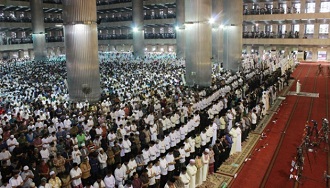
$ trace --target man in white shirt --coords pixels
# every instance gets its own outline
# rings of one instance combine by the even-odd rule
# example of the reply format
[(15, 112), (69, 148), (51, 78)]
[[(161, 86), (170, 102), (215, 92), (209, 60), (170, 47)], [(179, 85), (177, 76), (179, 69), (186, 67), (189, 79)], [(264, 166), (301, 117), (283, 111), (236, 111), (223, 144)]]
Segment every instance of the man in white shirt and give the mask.
[(3, 147), (1, 152), (0, 155), (0, 160), (2, 165), (2, 161), (6, 161), (7, 165), (9, 166), (11, 165), (11, 161), (10, 159), (12, 155), (11, 154), (5, 147)]
[(190, 178), (191, 180), (190, 176), (187, 174), (187, 169), (186, 167), (182, 167), (181, 174), (180, 173), (180, 178), (184, 185), (184, 188), (190, 188)]
[(160, 183), (161, 175), (160, 160), (156, 160), (154, 165), (153, 168), (155, 173), (156, 187), (159, 187)]
[(148, 164), (149, 160), (150, 162), (150, 157), (149, 146), (145, 146), (145, 147), (142, 151), (143, 161), (144, 159), (144, 164)]
[(175, 159), (173, 153), (173, 148), (172, 148), (170, 149), (169, 150), (169, 151), (166, 156), (166, 160), (168, 163), (168, 177), (173, 177), (174, 172), (175, 168), (175, 163), (176, 165)]
[(108, 170), (107, 174), (104, 179), (104, 183), (106, 188), (115, 188), (116, 183), (115, 178), (112, 173), (111, 170)]
[(154, 162), (155, 159), (156, 161), (157, 155), (156, 153), (157, 149), (154, 141), (152, 141), (150, 142), (149, 151), (150, 157), (150, 161)]
[(79, 166), (81, 162), (81, 155), (82, 155), (79, 149), (78, 145), (75, 145), (73, 150), (72, 153), (73, 162), (78, 164)]
[(70, 171), (71, 181), (72, 179), (72, 185), (75, 187), (83, 188), (81, 187), (83, 187), (81, 179), (82, 173), (81, 169), (79, 168), (77, 163), (73, 163), (73, 167)]
[(106, 188), (105, 182), (102, 180), (102, 176), (100, 176), (102, 175), (98, 176), (96, 181), (94, 182), (93, 187), (94, 188)]
[(46, 161), (48, 161), (50, 156), (50, 153), (48, 149), (47, 150), (47, 145), (44, 144), (42, 148), (42, 150), (40, 150), (40, 154), (42, 159)]
[(107, 155), (101, 147), (99, 150), (98, 159), (100, 166), (100, 170), (102, 175), (104, 176), (105, 172), (106, 174), (107, 160), (108, 156)]
[(161, 172), (161, 178), (160, 187), (164, 187), (165, 184), (167, 180), (168, 168), (168, 162), (167, 162), (165, 157), (167, 156), (165, 154), (161, 154), (159, 161), (159, 164)]
[(153, 167), (153, 163), (151, 162), (149, 162), (147, 166), (149, 181), (149, 186), (152, 187), (156, 184), (156, 180), (155, 178), (156, 174)]
[(23, 181), (21, 177), (22, 176), (20, 176), (18, 171), (14, 172), (14, 173), (13, 177), (10, 178), (9, 183), (12, 188), (20, 187), (23, 186)]
[(15, 137), (13, 136), (15, 135), (10, 135), (10, 137), (6, 142), (7, 145), (10, 152), (12, 152), (16, 146), (20, 145), (19, 144)]
[(137, 164), (135, 158), (135, 157), (136, 156), (132, 155), (131, 154), (130, 159), (127, 165), (128, 169), (130, 173), (129, 172), (129, 176), (132, 176), (135, 171), (136, 173)]
[(130, 156), (131, 151), (131, 147), (132, 145), (129, 139), (128, 140), (129, 136), (127, 135), (126, 134), (122, 143), (123, 149), (124, 147), (125, 156), (125, 160), (128, 160)]
[(126, 172), (123, 170), (121, 163), (119, 163), (118, 162), (117, 167), (114, 172), (114, 176), (116, 181), (115, 181), (117, 186), (120, 187), (118, 186), (123, 186), (124, 184), (124, 180)]

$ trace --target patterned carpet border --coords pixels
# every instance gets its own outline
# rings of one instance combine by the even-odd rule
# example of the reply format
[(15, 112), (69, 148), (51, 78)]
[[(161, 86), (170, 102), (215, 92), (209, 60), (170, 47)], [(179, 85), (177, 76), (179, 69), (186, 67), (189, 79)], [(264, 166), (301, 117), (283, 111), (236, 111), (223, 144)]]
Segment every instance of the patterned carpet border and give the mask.
[(232, 156), (223, 164), (221, 166), (217, 172), (218, 173), (226, 175), (233, 176), (237, 173), (240, 167), (245, 161), (246, 157), (247, 159), (248, 157), (256, 144), (260, 138), (260, 135), (256, 134), (250, 134), (249, 139), (244, 143), (243, 144), (242, 148), (242, 152), (238, 154), (236, 154)]
[[(274, 103), (268, 111), (267, 115), (260, 121), (256, 129), (253, 133), (249, 135), (249, 139), (245, 142), (243, 144), (241, 153), (229, 157), (225, 163), (221, 165), (217, 172), (218, 173), (225, 177), (229, 176), (233, 178), (239, 171), (240, 168), (242, 167), (245, 160), (250, 154), (256, 145), (260, 138), (261, 133), (263, 132), (266, 126), (271, 120), (274, 114), (276, 114), (278, 109), (282, 102), (285, 98), (281, 96), (286, 96), (289, 91), (289, 90), (295, 81), (294, 80), (290, 80), (289, 82), (289, 86), (285, 87), (280, 96), (276, 99)], [(228, 185), (230, 185), (230, 181)]]
[(197, 187), (199, 188), (224, 188), (228, 187), (229, 183), (232, 181), (233, 177), (218, 174), (214, 174), (212, 175), (208, 175), (207, 179), (208, 180), (201, 185)]

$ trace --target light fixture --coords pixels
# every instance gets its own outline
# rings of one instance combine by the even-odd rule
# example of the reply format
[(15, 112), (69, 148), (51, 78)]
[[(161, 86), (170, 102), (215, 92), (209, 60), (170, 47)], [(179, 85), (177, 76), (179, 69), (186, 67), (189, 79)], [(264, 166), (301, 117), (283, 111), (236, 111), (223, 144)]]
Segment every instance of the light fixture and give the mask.
[(216, 21), (215, 20), (214, 18), (210, 18), (209, 21), (210, 24), (212, 24)]
[(133, 27), (133, 32), (138, 32), (138, 28), (137, 27)]
[(220, 24), (222, 25), (219, 25), (220, 30), (221, 29), (224, 28), (224, 25)]
[(175, 30), (179, 30), (179, 26), (175, 26)]

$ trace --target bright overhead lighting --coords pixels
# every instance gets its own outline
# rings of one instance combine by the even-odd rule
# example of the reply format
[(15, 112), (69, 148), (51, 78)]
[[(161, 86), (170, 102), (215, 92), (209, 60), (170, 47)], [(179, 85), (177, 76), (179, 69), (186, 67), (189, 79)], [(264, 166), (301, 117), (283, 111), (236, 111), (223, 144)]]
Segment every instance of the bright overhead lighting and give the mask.
[(136, 28), (135, 26), (133, 29), (133, 32), (137, 32), (138, 30), (137, 26)]
[(61, 24), (57, 24), (54, 26), (59, 27), (63, 27), (63, 25)]
[(209, 21), (210, 24), (212, 24), (216, 21), (215, 20), (214, 18), (210, 18)]
[(179, 30), (179, 26), (177, 26), (176, 25), (175, 30)]

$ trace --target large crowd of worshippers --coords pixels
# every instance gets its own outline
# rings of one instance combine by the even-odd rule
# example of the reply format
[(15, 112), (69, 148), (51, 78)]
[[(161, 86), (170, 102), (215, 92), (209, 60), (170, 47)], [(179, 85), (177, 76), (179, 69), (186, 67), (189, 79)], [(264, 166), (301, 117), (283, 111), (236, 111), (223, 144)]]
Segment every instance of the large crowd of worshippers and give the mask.
[(149, 55), (143, 60), (134, 60), (131, 54), (123, 53), (100, 54), (100, 65), (102, 92), (102, 99), (97, 104), (91, 104), (87, 101), (71, 103), (64, 83), (66, 78), (65, 57), (54, 58), (48, 62), (8, 62), (1, 67), (0, 98), (0, 134), (1, 187), (46, 188), (68, 187), (107, 188), (121, 187), (134, 188), (158, 187), (195, 188), (207, 180), (207, 176), (214, 173), (229, 156), (241, 151), (241, 142), (247, 139), (250, 131), (255, 129), (259, 120), (265, 115), (268, 108), (276, 100), (276, 93), (282, 89), (287, 76), (281, 74), (280, 70), (273, 71), (256, 63), (242, 72), (232, 73), (213, 66), (213, 85), (209, 88), (185, 87), (181, 80), (181, 74), (184, 74), (184, 61), (175, 59), (175, 56), (163, 54)]

